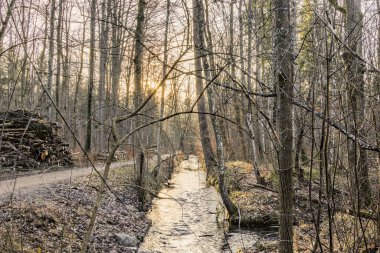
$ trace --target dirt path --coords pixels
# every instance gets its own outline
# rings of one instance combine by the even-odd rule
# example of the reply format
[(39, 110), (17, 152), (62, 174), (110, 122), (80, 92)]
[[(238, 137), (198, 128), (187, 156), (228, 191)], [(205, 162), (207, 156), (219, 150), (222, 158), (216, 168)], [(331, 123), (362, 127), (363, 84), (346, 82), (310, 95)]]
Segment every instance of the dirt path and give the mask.
[[(44, 173), (26, 176), (19, 177), (15, 179), (0, 181), (0, 196), (9, 194), (13, 192), (18, 195), (24, 194), (30, 191), (31, 189), (41, 187), (48, 187), (50, 184), (70, 179), (78, 178), (78, 177), (90, 175), (92, 171), (94, 174), (95, 172), (92, 167), (88, 167), (80, 168), (74, 167), (74, 168), (66, 170)], [(116, 162), (111, 165), (111, 168), (119, 167), (129, 165), (133, 165), (133, 161), (126, 161), (122, 162)], [(105, 165), (97, 165), (96, 167), (98, 171), (104, 171)]]

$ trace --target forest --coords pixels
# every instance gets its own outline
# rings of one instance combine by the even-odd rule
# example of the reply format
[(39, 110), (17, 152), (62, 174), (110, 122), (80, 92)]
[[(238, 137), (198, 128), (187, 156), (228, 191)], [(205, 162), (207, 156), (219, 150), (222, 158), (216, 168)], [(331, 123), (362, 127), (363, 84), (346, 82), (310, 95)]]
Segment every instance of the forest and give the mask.
[[(281, 252), (380, 252), (380, 0), (108, 0), (0, 0), (0, 211), (0, 252)], [(47, 181), (37, 175), (51, 175)]]

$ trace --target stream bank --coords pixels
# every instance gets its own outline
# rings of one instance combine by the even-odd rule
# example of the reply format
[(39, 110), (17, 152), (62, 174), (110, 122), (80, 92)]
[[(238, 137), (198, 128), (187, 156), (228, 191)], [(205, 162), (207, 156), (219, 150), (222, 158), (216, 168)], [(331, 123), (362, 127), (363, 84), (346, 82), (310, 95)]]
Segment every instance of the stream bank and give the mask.
[(238, 229), (228, 230), (228, 224), (220, 196), (214, 187), (209, 185), (206, 180), (206, 172), (200, 168), (199, 162), (196, 156), (190, 156), (188, 160), (183, 161), (175, 170), (172, 178), (168, 187), (163, 189), (155, 200), (153, 200), (152, 208), (147, 217), (152, 221), (152, 225), (139, 248), (138, 253), (148, 253), (159, 252), (164, 253), (189, 252), (193, 253), (248, 252), (246, 249), (251, 248), (264, 237), (272, 236), (274, 231), (260, 230), (240, 230)]

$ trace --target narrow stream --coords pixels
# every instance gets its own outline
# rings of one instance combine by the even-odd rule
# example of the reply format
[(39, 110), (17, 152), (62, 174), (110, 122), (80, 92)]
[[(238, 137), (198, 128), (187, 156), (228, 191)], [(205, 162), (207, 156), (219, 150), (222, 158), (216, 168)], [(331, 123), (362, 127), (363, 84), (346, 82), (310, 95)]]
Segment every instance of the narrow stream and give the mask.
[(222, 201), (214, 187), (207, 186), (205, 172), (199, 169), (198, 160), (196, 156), (190, 156), (189, 160), (183, 161), (174, 173), (169, 187), (162, 190), (159, 194), (159, 198), (155, 199), (153, 203), (152, 209), (148, 215), (152, 221), (152, 225), (139, 249), (139, 253), (162, 253), (185, 252), (198, 253), (205, 252), (209, 253), (230, 252), (237, 252), (239, 248), (252, 245), (260, 237), (259, 233), (250, 231), (226, 232), (222, 225), (223, 219), (223, 214), (221, 205)]

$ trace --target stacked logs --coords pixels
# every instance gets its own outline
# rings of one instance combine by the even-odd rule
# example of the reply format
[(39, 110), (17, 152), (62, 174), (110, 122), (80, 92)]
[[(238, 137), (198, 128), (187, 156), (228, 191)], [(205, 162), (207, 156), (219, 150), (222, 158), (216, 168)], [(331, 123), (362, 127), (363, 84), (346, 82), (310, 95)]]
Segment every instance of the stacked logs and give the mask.
[(0, 169), (24, 170), (44, 168), (54, 166), (69, 166), (73, 165), (71, 154), (68, 147), (69, 145), (63, 142), (57, 133), (60, 126), (56, 123), (49, 122), (47, 119), (39, 115), (26, 111), (18, 110), (9, 112), (0, 112)]

